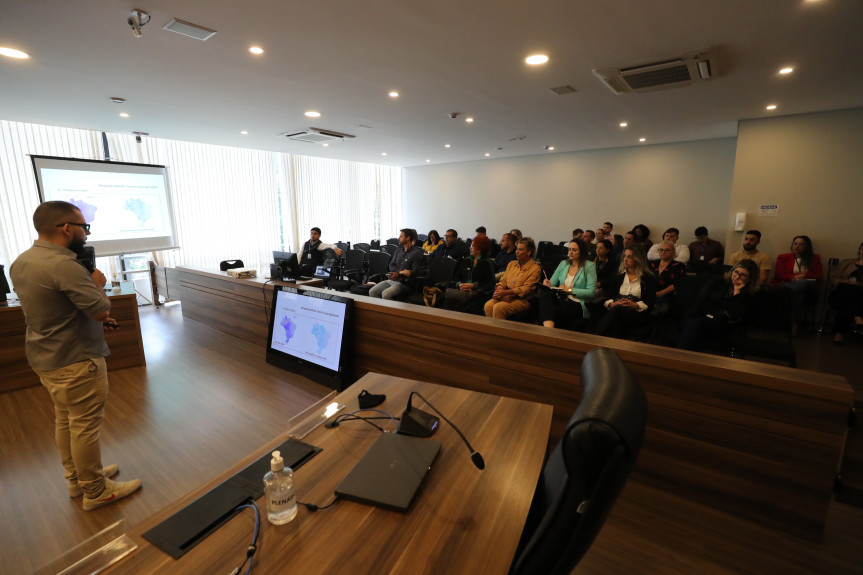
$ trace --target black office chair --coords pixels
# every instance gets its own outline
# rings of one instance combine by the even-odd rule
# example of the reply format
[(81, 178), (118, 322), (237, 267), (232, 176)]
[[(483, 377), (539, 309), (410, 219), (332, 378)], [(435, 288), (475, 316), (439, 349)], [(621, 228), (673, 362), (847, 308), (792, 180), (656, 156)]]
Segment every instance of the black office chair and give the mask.
[(386, 240), (386, 244), (390, 245), (394, 245), (398, 246), (399, 245), (398, 238), (390, 238)]
[(383, 244), (379, 247), (381, 251), (386, 253), (391, 256), (401, 247), (396, 244), (391, 244)]
[(379, 250), (381, 246), (381, 242), (380, 239), (372, 239), (374, 240), (370, 240), (369, 244), (371, 250)]
[(793, 322), (793, 295), (787, 289), (761, 289), (756, 294), (750, 310), (750, 314), (740, 332), (732, 336), (730, 357), (744, 358), (753, 356), (787, 363), (789, 367), (797, 367), (797, 357), (793, 342), (792, 328)]
[(356, 243), (353, 245), (353, 249), (361, 250), (365, 252), (369, 252), (371, 249), (371, 247), (369, 243)]
[[(368, 255), (369, 261), (368, 273), (365, 282), (377, 282), (385, 279), (391, 256), (385, 252), (370, 251)], [(367, 296), (372, 286), (367, 283), (351, 286), (349, 292), (355, 294)]]
[(361, 282), (365, 271), (363, 267), (364, 261), (367, 253), (358, 249), (350, 249), (345, 252), (345, 261), (344, 266), (340, 268), (338, 277), (331, 277), (327, 283), (328, 288), (338, 291), (346, 291), (353, 286)]
[(221, 271), (226, 271), (230, 269), (243, 268), (244, 264), (242, 260), (236, 259), (238, 260), (229, 260), (221, 261), (219, 265)]
[(599, 348), (591, 351), (584, 357), (581, 370), (582, 400), (543, 470), (511, 570), (509, 575), (569, 575), (587, 551), (600, 530), (624, 486), (643, 443), (647, 416), (647, 401), (644, 392), (617, 355), (609, 349)]

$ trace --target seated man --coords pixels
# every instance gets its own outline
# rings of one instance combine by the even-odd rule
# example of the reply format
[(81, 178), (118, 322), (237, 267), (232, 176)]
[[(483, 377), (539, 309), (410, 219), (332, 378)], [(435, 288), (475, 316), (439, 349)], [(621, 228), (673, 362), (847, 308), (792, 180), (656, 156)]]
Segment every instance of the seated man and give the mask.
[(330, 249), (334, 250), (337, 255), (341, 256), (343, 251), (334, 244), (325, 244), (320, 240), (321, 230), (318, 226), (311, 229), (310, 239), (304, 243), (302, 251), (300, 255), (300, 264), (301, 274), (310, 276), (313, 275), (318, 265), (323, 265), (325, 253), (325, 250)]
[[(675, 253), (674, 260), (687, 264), (690, 259), (690, 252), (688, 246), (677, 244), (679, 237), (679, 229), (671, 227), (667, 229), (663, 235), (663, 240), (672, 242), (675, 246)], [(653, 244), (650, 248), (647, 254), (647, 260), (656, 260), (660, 259), (659, 248), (659, 244)]]
[(516, 236), (510, 233), (504, 233), (500, 242), (501, 250), (495, 258), (495, 265), (497, 273), (496, 279), (499, 280), (506, 269), (509, 263), (516, 260), (516, 244), (517, 240)]
[(759, 284), (766, 284), (769, 271), (772, 270), (769, 256), (766, 253), (758, 251), (757, 246), (760, 242), (761, 236), (761, 231), (753, 229), (746, 232), (744, 236), (743, 250), (732, 255), (729, 262), (732, 266), (740, 261), (744, 259), (749, 259), (755, 262), (758, 266), (760, 271)]
[(446, 244), (435, 251), (432, 257), (448, 257), (456, 260), (460, 260), (468, 255), (469, 251), (467, 245), (458, 238), (458, 233), (453, 229), (447, 229), (444, 240)]
[(417, 234), (414, 229), (406, 228), (401, 230), (398, 239), (400, 247), (394, 253), (390, 260), (389, 266), (388, 279), (378, 283), (370, 289), (369, 296), (392, 300), (411, 294), (411, 288), (408, 282), (410, 277), (418, 272), (422, 263), (423, 250), (415, 244), (417, 240)]
[(718, 241), (709, 238), (707, 228), (703, 226), (699, 226), (695, 231), (696, 241), (689, 244), (690, 257), (689, 266), (697, 272), (710, 272), (716, 269), (716, 266), (721, 266), (724, 261), (724, 250), (722, 244)]
[(506, 319), (513, 314), (529, 308), (528, 296), (535, 292), (541, 273), (541, 267), (532, 259), (535, 252), (535, 243), (531, 238), (527, 237), (519, 241), (516, 248), (516, 261), (510, 263), (496, 286), (491, 299), (487, 301), (484, 307), (485, 316), (502, 319)]

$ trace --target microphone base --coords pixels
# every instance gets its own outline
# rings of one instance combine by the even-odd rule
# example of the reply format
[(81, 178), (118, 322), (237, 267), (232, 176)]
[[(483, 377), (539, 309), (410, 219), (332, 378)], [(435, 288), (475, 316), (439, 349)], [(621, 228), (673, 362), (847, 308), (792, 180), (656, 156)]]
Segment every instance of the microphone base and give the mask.
[(437, 429), (439, 422), (438, 418), (424, 411), (412, 407), (410, 410), (406, 410), (402, 413), (398, 430), (398, 434), (420, 437), (427, 437), (432, 435)]

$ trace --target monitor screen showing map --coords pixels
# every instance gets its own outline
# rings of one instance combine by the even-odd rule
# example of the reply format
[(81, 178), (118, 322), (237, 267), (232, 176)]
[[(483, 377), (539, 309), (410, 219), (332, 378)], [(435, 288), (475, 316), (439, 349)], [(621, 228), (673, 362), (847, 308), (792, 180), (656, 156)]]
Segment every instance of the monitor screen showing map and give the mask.
[(274, 289), (270, 319), (267, 352), (267, 362), (297, 373), (324, 385), (340, 390), (345, 383), (349, 384), (349, 350), (346, 345), (349, 340), (353, 300), (327, 293), (276, 285)]
[(87, 244), (95, 248), (97, 257), (169, 249), (176, 247), (170, 192), (166, 168), (159, 165), (114, 162), (31, 155), (41, 202), (58, 200), (72, 203), (80, 209), (86, 222), (91, 224), (91, 233)]

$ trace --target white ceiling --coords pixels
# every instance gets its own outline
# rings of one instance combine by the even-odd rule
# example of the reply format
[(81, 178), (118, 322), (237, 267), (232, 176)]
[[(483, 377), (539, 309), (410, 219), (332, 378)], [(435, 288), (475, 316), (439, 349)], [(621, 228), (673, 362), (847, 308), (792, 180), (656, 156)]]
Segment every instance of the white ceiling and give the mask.
[[(0, 59), (0, 119), (118, 132), (142, 131), (157, 137), (404, 166), (477, 160), (548, 153), (544, 146), (553, 144), (558, 152), (638, 145), (639, 136), (654, 144), (736, 136), (738, 120), (863, 106), (863, 76), (854, 68), (863, 52), (863, 0), (548, 0), (544, 1), (286, 0), (140, 0), (140, 4), (114, 0), (1, 0), (0, 44), (29, 52), (30, 60)], [(615, 95), (592, 74), (592, 69), (667, 57), (714, 45), (719, 77), (687, 87), (637, 94)], [(323, 146), (279, 139), (278, 133), (299, 131), (311, 126), (354, 134), (356, 138)], [(173, 17), (218, 30), (207, 42), (191, 39), (161, 29)], [(145, 10), (153, 17), (140, 38), (134, 38), (126, 22), (133, 7)], [(550, 55), (549, 64), (529, 68), (522, 60), (537, 51)], [(558, 97), (549, 88), (569, 84), (578, 92)], [(476, 117), (474, 125), (448, 118), (452, 111)], [(302, 113), (313, 108), (324, 115), (310, 121)], [(259, 44), (266, 52), (257, 58), (247, 50)], [(796, 68), (789, 77), (777, 74), (783, 65)], [(126, 97), (125, 105), (111, 103), (110, 96)], [(392, 88), (402, 93), (396, 101), (387, 96)], [(769, 102), (779, 105), (774, 113), (764, 110)]]

